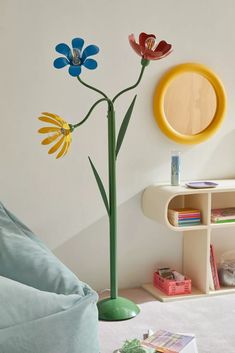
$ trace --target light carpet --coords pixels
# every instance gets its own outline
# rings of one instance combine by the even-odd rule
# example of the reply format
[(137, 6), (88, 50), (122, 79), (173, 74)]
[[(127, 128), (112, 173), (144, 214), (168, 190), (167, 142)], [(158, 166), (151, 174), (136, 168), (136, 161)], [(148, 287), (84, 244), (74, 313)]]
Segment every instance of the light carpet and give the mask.
[(235, 294), (229, 294), (217, 296), (183, 300), (164, 303), (158, 301), (145, 291), (138, 288), (139, 289), (124, 290), (119, 294), (133, 300), (140, 305), (141, 313), (131, 320), (115, 322), (100, 322), (100, 331), (101, 353), (111, 353), (122, 346), (123, 342), (127, 339), (137, 338), (141, 339), (143, 334), (150, 329), (156, 331), (160, 329), (164, 329), (172, 332), (191, 333), (195, 334), (199, 353), (219, 353), (223, 352), (230, 353), (235, 353)]

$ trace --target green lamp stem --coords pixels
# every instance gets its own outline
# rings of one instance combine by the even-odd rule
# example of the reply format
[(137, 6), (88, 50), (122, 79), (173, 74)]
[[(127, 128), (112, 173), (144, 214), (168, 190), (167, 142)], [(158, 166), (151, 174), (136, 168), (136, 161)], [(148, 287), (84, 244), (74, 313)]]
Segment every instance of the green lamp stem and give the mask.
[(144, 72), (145, 68), (147, 65), (143, 65), (142, 63), (142, 68), (138, 79), (136, 83), (133, 85), (121, 91), (113, 98), (112, 102), (114, 103), (117, 98), (121, 95), (130, 90), (135, 89), (133, 88), (137, 87), (141, 80)]
[(85, 123), (85, 122), (89, 117), (91, 113), (97, 105), (103, 101), (107, 101), (109, 99), (105, 98), (101, 98), (103, 99), (100, 99), (94, 103), (84, 118), (78, 123), (74, 125), (73, 124), (73, 128), (76, 128), (84, 123)]
[[(110, 255), (110, 286), (111, 292), (110, 297), (102, 300), (98, 302), (99, 318), (102, 320), (113, 321), (117, 321), (129, 319), (135, 316), (139, 313), (139, 309), (136, 304), (129, 300), (118, 296), (117, 255), (117, 207), (116, 184), (116, 150), (117, 146), (116, 135), (116, 129), (115, 116), (114, 103), (119, 96), (128, 91), (135, 88), (140, 82), (147, 64), (147, 62), (141, 62), (142, 66), (139, 77), (136, 83), (120, 92), (111, 101), (107, 96), (107, 95), (100, 90), (92, 86), (85, 83), (78, 75), (77, 80), (86, 87), (95, 91), (102, 95), (104, 97), (93, 104), (89, 111), (82, 121), (73, 126), (75, 128), (84, 123), (88, 118), (96, 105), (103, 101), (107, 101), (108, 105), (107, 119), (108, 127), (108, 163), (109, 185), (109, 204), (107, 205), (106, 194), (100, 178), (95, 170), (95, 176), (107, 209), (109, 218)], [(135, 100), (136, 96), (132, 103), (130, 113), (127, 120), (129, 120)], [(125, 120), (125, 131), (128, 124)], [(95, 166), (91, 163), (93, 171)]]
[(78, 81), (88, 88), (93, 90), (101, 94), (101, 95), (107, 99), (108, 98), (106, 94), (100, 90), (84, 82), (80, 77), (81, 76), (77, 76)]
[(113, 103), (109, 100), (108, 121), (108, 151), (109, 187), (109, 216), (110, 238), (110, 274), (111, 294), (111, 298), (113, 299), (117, 298), (118, 293), (117, 279), (117, 258), (116, 254), (117, 244), (117, 211), (116, 188), (116, 145), (115, 122), (115, 113)]

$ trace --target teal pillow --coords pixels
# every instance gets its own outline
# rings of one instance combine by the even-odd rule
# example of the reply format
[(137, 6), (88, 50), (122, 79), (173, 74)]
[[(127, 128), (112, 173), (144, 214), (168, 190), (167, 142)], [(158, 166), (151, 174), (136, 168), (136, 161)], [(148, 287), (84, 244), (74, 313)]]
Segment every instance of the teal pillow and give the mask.
[(0, 275), (40, 290), (60, 294), (78, 294), (82, 296), (86, 295), (91, 289), (77, 278), (70, 270), (61, 263), (45, 245), (41, 242), (38, 237), (20, 221), (0, 203)]

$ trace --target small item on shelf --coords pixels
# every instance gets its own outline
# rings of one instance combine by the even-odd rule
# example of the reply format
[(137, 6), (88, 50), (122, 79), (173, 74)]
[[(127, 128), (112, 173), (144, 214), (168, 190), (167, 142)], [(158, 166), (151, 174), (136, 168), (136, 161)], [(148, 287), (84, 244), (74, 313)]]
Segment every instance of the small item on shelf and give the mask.
[(235, 207), (231, 207), (229, 208), (222, 208), (212, 209), (211, 212), (211, 222), (214, 223), (224, 223), (235, 222)]
[(214, 182), (206, 181), (199, 181), (197, 182), (189, 182), (185, 184), (187, 187), (196, 189), (213, 188), (217, 186), (218, 186), (218, 184)]
[(159, 271), (154, 272), (153, 281), (153, 285), (157, 288), (164, 292), (166, 294), (170, 296), (181, 294), (190, 294), (191, 292), (191, 280), (178, 272), (177, 271), (168, 269), (168, 273), (171, 273), (171, 278), (165, 278), (161, 275), (160, 274), (162, 269), (157, 270)]
[(221, 257), (221, 262), (218, 271), (218, 273), (220, 284), (224, 286), (235, 287), (235, 251), (233, 250), (231, 251), (225, 252)]
[(185, 279), (185, 276), (174, 270), (172, 270), (168, 267), (164, 268), (159, 268), (158, 271), (159, 275), (164, 278), (169, 279), (178, 280), (176, 281), (181, 281)]
[(174, 279), (174, 277), (173, 273), (171, 269), (167, 267), (168, 268), (162, 268), (158, 269), (159, 275), (164, 278), (169, 279)]
[(197, 209), (189, 208), (179, 208), (175, 209), (168, 209), (168, 217), (169, 221), (172, 225), (177, 227), (188, 226), (200, 225), (201, 223), (201, 211)]
[(172, 186), (176, 186), (180, 185), (180, 152), (178, 151), (172, 151), (171, 156), (171, 184)]
[(174, 278), (176, 281), (181, 281), (185, 280), (185, 276), (180, 273), (176, 271), (172, 271)]

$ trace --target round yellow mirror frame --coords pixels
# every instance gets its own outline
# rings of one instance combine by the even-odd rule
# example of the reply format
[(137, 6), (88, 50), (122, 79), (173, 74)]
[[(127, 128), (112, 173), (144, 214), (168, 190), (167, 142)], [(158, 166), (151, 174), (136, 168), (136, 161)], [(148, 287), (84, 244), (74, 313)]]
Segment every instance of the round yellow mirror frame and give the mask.
[[(154, 95), (154, 112), (155, 118), (162, 132), (177, 143), (188, 144), (193, 144), (200, 143), (212, 136), (221, 125), (225, 116), (226, 106), (226, 93), (220, 80), (212, 70), (203, 65), (195, 63), (184, 63), (176, 66), (169, 70), (161, 79), (156, 88)], [(202, 80), (207, 81), (207, 86), (210, 85), (213, 92), (215, 105), (213, 109), (213, 115), (209, 121), (207, 126), (203, 128), (203, 130), (194, 134), (182, 133), (182, 129), (177, 129), (170, 124), (170, 120), (167, 116), (165, 102), (166, 95), (168, 94), (170, 86), (173, 86), (173, 82), (177, 80), (182, 76), (190, 73), (200, 75)], [(205, 107), (205, 94), (203, 94), (203, 90), (200, 91), (201, 95), (204, 100), (203, 107)], [(198, 105), (199, 98), (195, 96), (195, 105)], [(182, 95), (181, 97), (181, 102), (177, 102), (179, 107), (182, 102)], [(174, 104), (174, 99), (167, 102)], [(195, 84), (193, 82), (191, 85), (195, 88)], [(183, 115), (180, 115), (182, 121)], [(177, 94), (177, 87), (176, 89), (175, 88)]]

